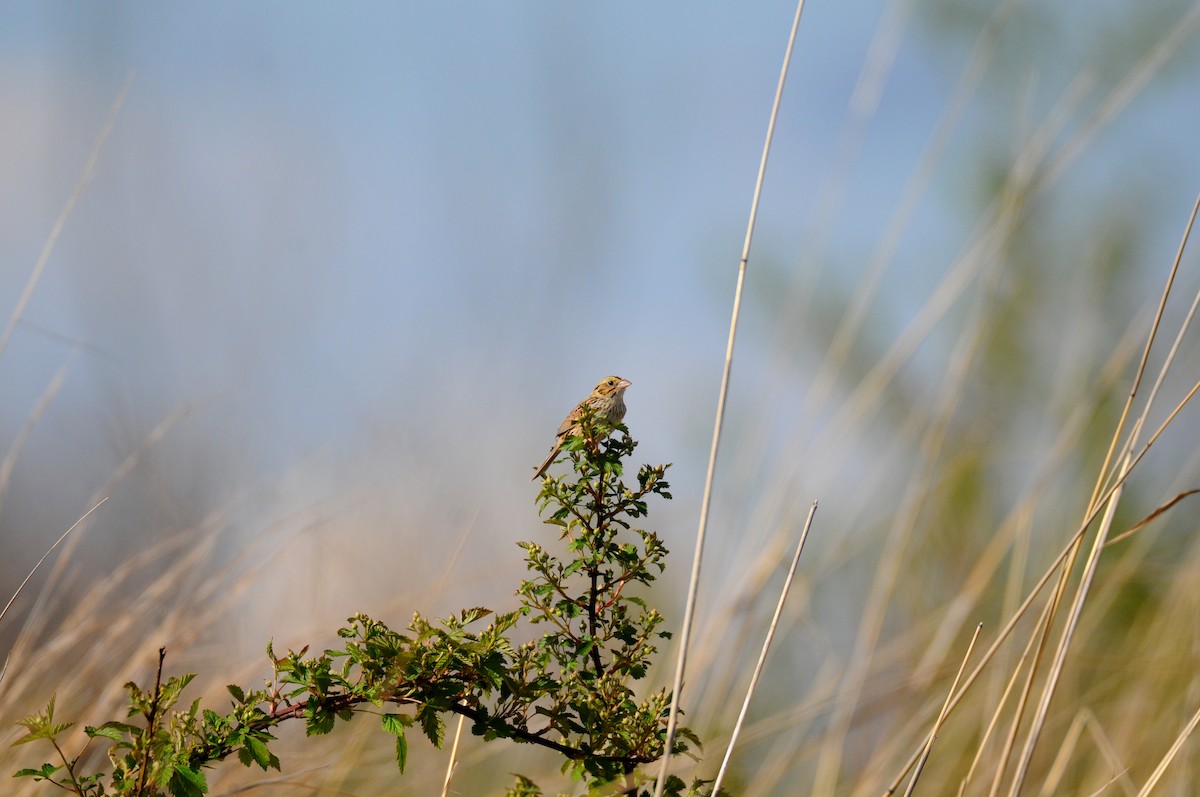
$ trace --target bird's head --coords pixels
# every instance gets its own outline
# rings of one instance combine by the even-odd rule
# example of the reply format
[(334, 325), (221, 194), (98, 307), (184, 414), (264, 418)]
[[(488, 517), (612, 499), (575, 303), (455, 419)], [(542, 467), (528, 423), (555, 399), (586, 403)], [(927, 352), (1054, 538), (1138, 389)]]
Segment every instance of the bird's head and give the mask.
[(618, 376), (608, 376), (599, 382), (593, 390), (593, 395), (598, 396), (606, 396), (621, 395), (625, 389), (631, 386), (631, 382)]

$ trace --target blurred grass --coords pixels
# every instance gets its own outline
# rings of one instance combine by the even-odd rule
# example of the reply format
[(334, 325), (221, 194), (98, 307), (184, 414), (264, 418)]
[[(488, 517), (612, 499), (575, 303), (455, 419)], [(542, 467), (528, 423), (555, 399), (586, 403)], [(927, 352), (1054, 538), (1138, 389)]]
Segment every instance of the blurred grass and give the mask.
[[(985, 625), (971, 668), (1077, 528), (1128, 391), (1168, 263), (1137, 261), (1147, 236), (1163, 236), (1163, 216), (1180, 232), (1187, 208), (1164, 207), (1153, 188), (1135, 179), (1103, 192), (1071, 169), (1087, 169), (1089, 146), (1130, 107), (1124, 91), (1144, 81), (1177, 79), (1178, 62), (1150, 57), (1184, 28), (1185, 6), (1144, 18), (1086, 81), (1053, 56), (1063, 18), (1045, 22), (1046, 10), (1019, 12), (994, 42), (980, 36), (991, 16), (933, 3), (925, 32), (997, 50), (968, 99), (983, 103), (983, 130), (947, 114), (948, 147), (931, 141), (928, 169), (964, 164), (945, 212), (963, 216), (962, 250), (939, 267), (915, 270), (912, 255), (882, 235), (866, 269), (844, 252), (813, 261), (773, 252), (753, 260), (750, 282), (759, 316), (742, 345), (760, 366), (735, 371), (733, 438), (721, 466), (717, 526), (733, 531), (715, 543), (685, 695), (686, 722), (709, 742), (701, 763), (675, 762), (681, 772), (712, 776), (804, 512), (815, 497), (822, 509), (728, 785), (735, 794), (882, 795), (927, 734), (976, 622)], [(401, 623), (407, 612), (506, 601), (520, 573), (488, 556), (508, 542), (470, 538), (475, 519), (447, 518), (428, 507), (391, 506), (383, 477), (329, 497), (309, 490), (335, 467), (303, 462), (277, 486), (216, 502), (196, 483), (225, 466), (219, 450), (146, 461), (174, 434), (186, 408), (163, 418), (137, 417), (141, 436), (100, 479), (96, 494), (121, 497), (109, 520), (72, 541), (0, 630), (10, 661), (0, 692), (0, 777), (49, 756), (9, 744), (18, 734), (10, 721), (38, 709), (55, 692), (60, 716), (93, 725), (123, 715), (123, 682), (151, 678), (154, 650), (165, 644), (171, 672), (201, 672), (190, 693), (220, 706), (225, 682), (256, 684), (266, 673), (263, 645), (326, 645), (338, 622), (365, 603)], [(1194, 497), (1104, 551), (1021, 794), (1136, 794), (1200, 704), (1200, 546)], [(391, 748), (369, 721), (317, 740), (281, 732), (282, 777), (228, 763), (208, 774), (214, 793), (328, 794), (437, 793), (447, 754), (415, 742), (409, 771), (397, 785)], [(965, 795), (1009, 794), (1014, 766), (999, 764), (1050, 588), (1045, 589), (942, 728), (916, 794), (956, 794), (970, 771)], [(1115, 535), (1200, 481), (1196, 413), (1185, 411), (1133, 474), (1114, 517)], [(461, 794), (497, 793), (515, 770), (557, 784), (557, 761), (537, 751), (467, 738), (454, 789)], [(1148, 371), (1154, 375), (1197, 284), (1195, 248), (1189, 251)], [(1151, 431), (1188, 389), (1200, 359), (1191, 334), (1147, 426)], [(1197, 743), (1192, 740), (1154, 793), (1193, 795)], [(40, 556), (26, 536), (19, 547), (5, 543), (8, 571)], [(10, 445), (0, 477), (5, 488), (28, 436), (21, 430)], [(29, 429), (61, 392), (56, 375), (27, 417)], [(1027, 101), (1030, 76), (1054, 80), (1048, 104)], [(677, 580), (667, 579), (658, 597), (678, 617)], [(1040, 694), (1052, 653), (1047, 650), (1032, 675), (1032, 696)], [(1028, 734), (1031, 706), (1011, 733), (1017, 753)], [(1081, 560), (1065, 582), (1065, 604), (1080, 584)], [(910, 222), (902, 202), (892, 229), (903, 238)], [(45, 793), (29, 783), (10, 782), (5, 794)], [(154, 535), (121, 536), (124, 524), (152, 526)], [(921, 201), (927, 186), (918, 169), (909, 202)], [(1056, 643), (1065, 622), (1060, 609), (1046, 638)], [(1105, 25), (1094, 47), (1110, 47), (1115, 25)], [(674, 577), (681, 580), (687, 551), (677, 546)], [(439, 501), (453, 494), (431, 473)], [(841, 188), (835, 180), (824, 199), (836, 204)], [(1041, 72), (1021, 60), (1032, 50)]]

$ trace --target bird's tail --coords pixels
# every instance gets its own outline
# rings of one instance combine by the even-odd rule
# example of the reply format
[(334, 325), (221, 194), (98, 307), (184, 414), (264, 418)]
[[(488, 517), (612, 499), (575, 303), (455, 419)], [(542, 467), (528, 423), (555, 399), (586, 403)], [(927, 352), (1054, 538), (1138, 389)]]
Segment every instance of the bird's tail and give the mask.
[(531, 481), (535, 481), (542, 476), (555, 459), (560, 452), (562, 446), (556, 445), (552, 449), (547, 457), (536, 470), (536, 471), (531, 480)]

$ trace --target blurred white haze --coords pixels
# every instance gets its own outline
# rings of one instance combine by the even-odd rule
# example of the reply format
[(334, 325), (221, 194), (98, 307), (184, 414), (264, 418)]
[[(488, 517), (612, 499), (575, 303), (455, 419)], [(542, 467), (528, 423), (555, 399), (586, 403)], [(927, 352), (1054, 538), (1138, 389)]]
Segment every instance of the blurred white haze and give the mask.
[[(554, 539), (537, 517), (531, 476), (564, 413), (607, 373), (630, 378), (627, 421), (641, 462), (670, 462), (674, 501), (651, 507), (649, 522), (674, 553), (657, 600), (677, 629), (691, 556), (737, 268), (762, 141), (794, 6), (788, 3), (77, 3), (16, 0), (0, 11), (0, 322), (12, 316), (127, 80), (129, 91), (0, 359), (0, 451), (13, 465), (0, 497), (0, 594), (6, 599), (48, 546), (100, 497), (109, 497), (55, 571), (52, 558), (0, 630), (5, 652), (30, 618), (52, 639), (67, 609), (29, 615), (47, 583), (59, 597), (82, 594), (148, 545), (180, 534), (214, 544), (145, 611), (146, 625), (199, 599), (205, 584), (238, 573), (192, 639), (148, 635), (131, 645), (128, 677), (143, 678), (166, 643), (175, 669), (258, 682), (264, 645), (324, 644), (345, 616), (364, 610), (401, 627), (415, 609), (433, 616), (476, 604), (508, 609), (523, 571), (518, 539)], [(1058, 111), (1066, 141), (1170, 29), (1185, 30), (1120, 113), (1102, 126), (1029, 214), (1038, 228), (1012, 250), (1032, 264), (1040, 298), (1059, 309), (1029, 321), (1019, 359), (1040, 385), (1019, 411), (980, 379), (963, 389), (982, 419), (965, 425), (1002, 444), (988, 498), (998, 515), (1038, 468), (1067, 398), (1060, 380), (1091, 380), (1133, 321), (1153, 309), (1200, 181), (1197, 39), (1186, 3), (1148, 2), (1135, 13), (1115, 3), (1014, 4), (1016, 15), (954, 119), (950, 103), (992, 3), (813, 2), (804, 15), (769, 167), (748, 278), (716, 488), (698, 635), (746, 581), (753, 558), (820, 499), (807, 576), (805, 646), (845, 652), (862, 611), (859, 556), (899, 502), (913, 458), (910, 408), (934, 402), (954, 344), (994, 294), (1021, 290), (1016, 267), (982, 271), (902, 363), (881, 404), (844, 429), (836, 421), (855, 385), (913, 321), (978, 231), (993, 190), (1028, 138)], [(887, 262), (848, 365), (819, 396), (814, 381), (849, 297), (882, 251)], [(952, 125), (919, 190), (921, 160), (939, 123)], [(893, 248), (886, 241), (906, 191), (917, 191)], [(870, 51), (882, 77), (854, 95)], [(1188, 463), (1186, 434), (1162, 448)], [(1087, 494), (1070, 495), (1062, 514), (1076, 519)]]

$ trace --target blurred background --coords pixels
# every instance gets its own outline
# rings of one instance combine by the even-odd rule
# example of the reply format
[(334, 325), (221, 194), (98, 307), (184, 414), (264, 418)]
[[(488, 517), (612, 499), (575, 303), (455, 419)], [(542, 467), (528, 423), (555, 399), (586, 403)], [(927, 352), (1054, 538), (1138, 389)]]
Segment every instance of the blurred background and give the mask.
[[(109, 499), (36, 576), (0, 628), (10, 668), (0, 688), (0, 745), (16, 737), (11, 723), (58, 692), (60, 714), (93, 725), (120, 713), (122, 682), (150, 677), (160, 644), (173, 672), (198, 671), (197, 694), (267, 675), (263, 646), (328, 645), (339, 622), (360, 609), (401, 627), (415, 609), (431, 616), (478, 603), (504, 610), (523, 572), (517, 540), (552, 538), (537, 518), (529, 476), (566, 411), (609, 372), (631, 379), (626, 420), (643, 462), (670, 462), (674, 501), (650, 512), (674, 559), (654, 599), (679, 627), (738, 263), (765, 126), (794, 9), (792, 4), (202, 4), (11, 2), (0, 25), (0, 316), (10, 320), (0, 356), (0, 593), (6, 600), (52, 542), (100, 498)], [(822, 502), (796, 594), (732, 786), (740, 794), (876, 793), (908, 753), (897, 727), (939, 703), (976, 620), (993, 634), (1076, 528), (1090, 497), (1200, 181), (1197, 3), (898, 2), (815, 3), (805, 10), (775, 138), (749, 270), (695, 637), (701, 651), (684, 697), (688, 723), (713, 744), (692, 774), (711, 777), (804, 512)], [(1125, 760), (1142, 781), (1197, 703), (1183, 699), (1158, 735), (1136, 736), (1137, 717), (1197, 688), (1196, 596), (1196, 501), (1169, 512), (1117, 563), (1047, 745), (1034, 767), (1045, 775), (1075, 721), (1146, 750)], [(370, 727), (318, 741), (326, 761), (286, 733), (279, 792), (376, 794), (395, 778), (389, 743)], [(1185, 411), (1131, 480), (1116, 526), (1125, 528), (1183, 490), (1199, 486), (1195, 413)], [(523, 748), (502, 762), (479, 743), (461, 767), (463, 793), (499, 793), (514, 769), (561, 790), (554, 760)], [(1150, 427), (1154, 428), (1200, 373), (1200, 353), (1186, 338)], [(1057, 781), (1085, 793), (1113, 775), (1097, 744)], [(421, 747), (399, 793), (430, 793), (446, 755)], [(1169, 341), (1199, 284), (1193, 247), (1166, 313)], [(971, 754), (949, 752), (922, 777), (957, 787)], [(216, 794), (263, 778), (233, 763), (209, 775)], [(981, 709), (953, 738), (977, 745), (988, 714)], [(35, 765), (26, 748), (4, 749), (6, 770)]]

